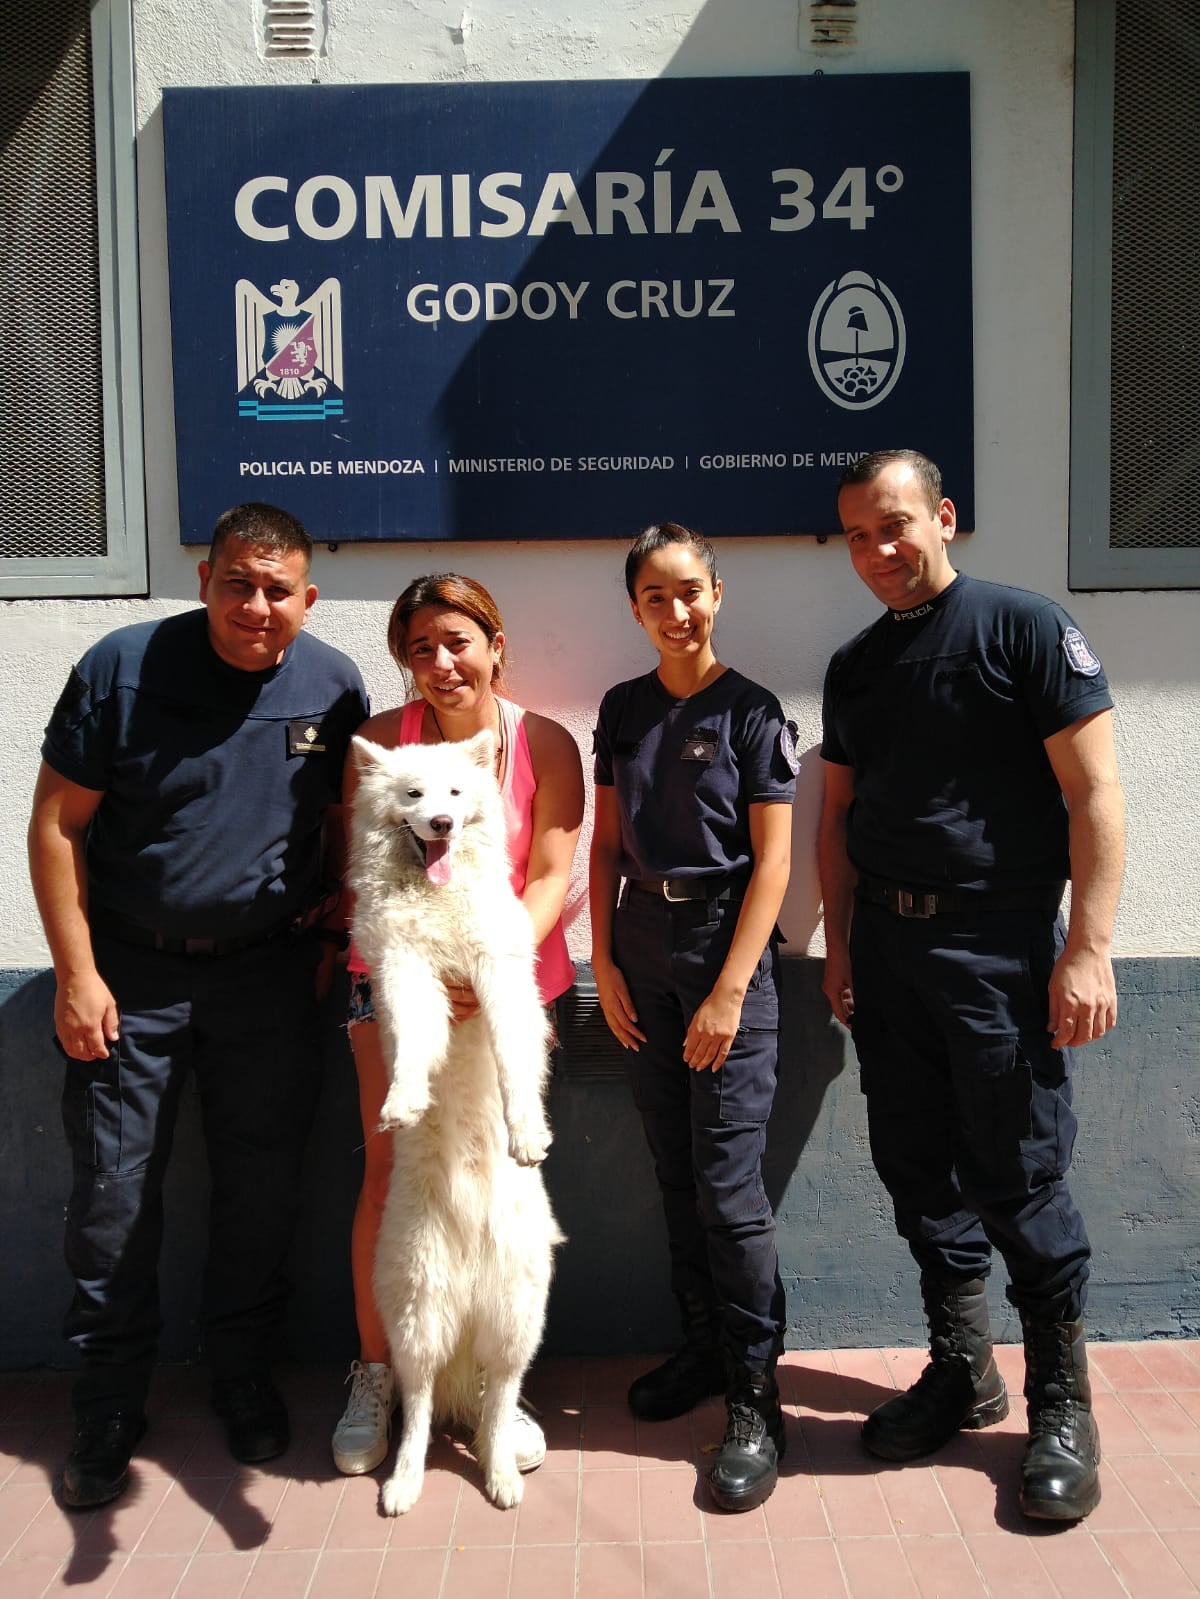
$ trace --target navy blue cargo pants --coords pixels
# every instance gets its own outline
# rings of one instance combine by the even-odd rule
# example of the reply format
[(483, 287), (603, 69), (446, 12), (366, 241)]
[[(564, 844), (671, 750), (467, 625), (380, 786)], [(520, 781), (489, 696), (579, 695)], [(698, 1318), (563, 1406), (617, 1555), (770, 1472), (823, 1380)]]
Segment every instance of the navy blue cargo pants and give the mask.
[(160, 1330), (158, 1265), (163, 1226), (162, 1189), (182, 1091), (191, 1072), (199, 1095), (210, 1176), (209, 1251), (202, 1291), (206, 1353), (214, 1378), (262, 1374), (271, 1356), (286, 1295), (284, 1268), (297, 1209), (300, 1164), (319, 1084), (319, 1044), (314, 987), (316, 943), (287, 936), (230, 955), (170, 955), (96, 936), (97, 967), (119, 1003), (121, 1035), (105, 1061), (67, 1063), (63, 1100), (64, 1123), (73, 1160), (73, 1187), (67, 1211), (65, 1255), (77, 1285), (63, 1328), (83, 1358), (73, 1400), (80, 1414), (139, 1410), (144, 1403)]
[(1090, 1258), (1088, 1236), (1065, 1182), (1078, 1125), (1071, 1105), (1070, 1052), (1052, 1049), (1047, 1031), (1047, 981), (1065, 939), (1062, 922), (1043, 911), (985, 911), (911, 919), (857, 901), (852, 922), (851, 955), (855, 1007), (852, 1030), (868, 1106), (871, 1149), (877, 1170), (893, 1201), (897, 1228), (924, 1273), (962, 1279), (987, 1275), (994, 1245), (1006, 1261), (1013, 1304), (1048, 1320), (1072, 1320), (1082, 1316)]
[(733, 1359), (761, 1368), (774, 1360), (783, 1342), (784, 1298), (777, 1263), (774, 1216), (761, 1179), (766, 1127), (775, 1092), (779, 1017), (779, 963), (774, 940), (764, 952), (745, 997), (739, 1030), (722, 1068), (693, 1072), (683, 1060), (683, 1044), (691, 1018), (710, 993), (727, 955), (740, 909), (739, 902), (669, 902), (659, 895), (627, 888), (615, 916), (613, 956), (626, 981), (646, 1043), (626, 1057), (629, 1075), (653, 1159), (665, 1209), (673, 1291), (720, 1309), (723, 1344)]

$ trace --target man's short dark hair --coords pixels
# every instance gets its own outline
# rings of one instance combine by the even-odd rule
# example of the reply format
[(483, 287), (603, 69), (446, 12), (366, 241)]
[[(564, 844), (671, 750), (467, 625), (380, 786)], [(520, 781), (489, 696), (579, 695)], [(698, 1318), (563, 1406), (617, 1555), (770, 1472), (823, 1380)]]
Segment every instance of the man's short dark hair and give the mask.
[(237, 539), (268, 551), (279, 557), (286, 557), (298, 552), (303, 555), (306, 573), (311, 563), (313, 540), (301, 522), (294, 516), (278, 507), (260, 502), (250, 502), (229, 508), (217, 519), (208, 556), (209, 566), (215, 565), (219, 553), (228, 539)]
[(909, 449), (876, 450), (861, 457), (852, 465), (845, 469), (838, 482), (837, 491), (839, 495), (844, 487), (870, 482), (888, 466), (899, 463), (909, 465), (923, 488), (930, 512), (935, 514), (943, 496), (941, 471), (934, 462), (920, 452)]

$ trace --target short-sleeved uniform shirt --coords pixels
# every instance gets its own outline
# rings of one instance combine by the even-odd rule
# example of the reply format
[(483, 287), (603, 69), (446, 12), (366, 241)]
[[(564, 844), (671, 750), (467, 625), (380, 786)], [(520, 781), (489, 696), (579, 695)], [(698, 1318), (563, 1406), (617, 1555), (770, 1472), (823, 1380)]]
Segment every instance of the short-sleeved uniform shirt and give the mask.
[(674, 699), (654, 672), (610, 688), (602, 701), (594, 740), (596, 784), (615, 788), (621, 823), (620, 874), (630, 880), (749, 873), (753, 865), (748, 806), (756, 803), (793, 802), (795, 790), (794, 739), (776, 697), (731, 668), (706, 688), (686, 699)]
[(889, 612), (835, 653), (827, 672), (824, 691), (822, 757), (854, 768), (854, 796), (847, 820), (848, 857), (860, 874), (930, 889), (947, 886), (996, 891), (1043, 887), (1069, 876), (1068, 819), (1062, 794), (1044, 747), (1044, 739), (1113, 704), (1103, 669), (1078, 627), (1060, 606), (1041, 595), (960, 575), (935, 599), (905, 612)]
[(42, 753), (49, 766), (70, 781), (104, 793), (86, 839), (90, 910), (96, 915), (107, 911), (174, 938), (225, 938), (272, 931), (309, 904), (320, 883), (323, 813), (340, 799), (341, 773), (350, 736), (369, 712), (361, 675), (347, 656), (301, 632), (278, 666), (263, 672), (243, 672), (223, 662), (209, 643), (206, 610), (116, 630), (92, 647), (74, 669), (47, 727)]

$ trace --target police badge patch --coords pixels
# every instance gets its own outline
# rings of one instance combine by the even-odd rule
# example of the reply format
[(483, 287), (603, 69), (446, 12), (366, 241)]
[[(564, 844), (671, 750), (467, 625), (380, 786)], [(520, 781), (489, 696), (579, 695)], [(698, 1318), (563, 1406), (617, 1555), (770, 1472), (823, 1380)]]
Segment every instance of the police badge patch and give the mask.
[(1092, 678), (1101, 672), (1101, 663), (1092, 650), (1085, 636), (1077, 627), (1070, 626), (1065, 629), (1061, 642), (1061, 647), (1072, 670), (1079, 675)]
[(799, 730), (794, 722), (790, 720), (781, 728), (779, 740), (780, 749), (789, 768), (794, 776), (798, 775), (800, 768), (800, 760), (796, 744), (796, 736)]

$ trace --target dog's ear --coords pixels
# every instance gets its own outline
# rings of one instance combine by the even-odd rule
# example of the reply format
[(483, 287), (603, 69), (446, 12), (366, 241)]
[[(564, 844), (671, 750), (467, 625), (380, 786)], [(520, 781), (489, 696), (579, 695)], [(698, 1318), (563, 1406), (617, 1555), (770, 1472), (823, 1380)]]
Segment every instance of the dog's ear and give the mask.
[(484, 729), (470, 739), (462, 741), (460, 748), (476, 765), (486, 770), (492, 770), (495, 753), (495, 737), (490, 730)]
[(365, 771), (371, 767), (380, 764), (384, 751), (381, 747), (357, 735), (353, 735), (351, 740), (351, 744), (354, 750), (357, 764), (361, 771)]

